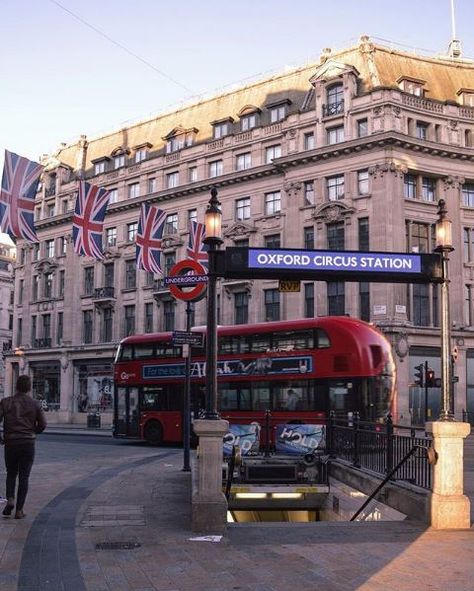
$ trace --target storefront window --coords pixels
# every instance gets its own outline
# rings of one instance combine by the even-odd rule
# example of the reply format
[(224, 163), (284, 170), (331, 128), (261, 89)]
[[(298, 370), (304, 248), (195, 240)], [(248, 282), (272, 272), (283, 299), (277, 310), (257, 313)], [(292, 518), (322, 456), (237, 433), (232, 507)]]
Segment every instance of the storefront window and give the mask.
[(93, 363), (82, 362), (79, 364), (75, 365), (74, 378), (74, 411), (84, 413), (96, 411), (103, 412), (112, 412), (113, 408), (113, 374), (112, 363), (95, 364)]

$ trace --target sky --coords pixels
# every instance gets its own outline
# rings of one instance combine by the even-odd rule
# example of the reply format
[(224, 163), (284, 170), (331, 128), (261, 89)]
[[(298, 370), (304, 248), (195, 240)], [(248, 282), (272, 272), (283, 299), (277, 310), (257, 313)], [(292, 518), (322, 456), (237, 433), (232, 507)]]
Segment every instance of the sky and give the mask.
[[(292, 0), (240, 0), (236, 3), (224, 0), (27, 0), (0, 0), (2, 52), (0, 63), (0, 167), (5, 149), (36, 160), (43, 154), (55, 152), (61, 142), (75, 142), (81, 134), (94, 137), (206, 95), (225, 91), (256, 78), (318, 60), (323, 47), (339, 49), (356, 43), (361, 34), (405, 45), (402, 49), (421, 48), (444, 53), (451, 38), (451, 0)], [(474, 1), (455, 0), (457, 36), (462, 42), (464, 55), (474, 57), (474, 39), (471, 34), (474, 17)]]

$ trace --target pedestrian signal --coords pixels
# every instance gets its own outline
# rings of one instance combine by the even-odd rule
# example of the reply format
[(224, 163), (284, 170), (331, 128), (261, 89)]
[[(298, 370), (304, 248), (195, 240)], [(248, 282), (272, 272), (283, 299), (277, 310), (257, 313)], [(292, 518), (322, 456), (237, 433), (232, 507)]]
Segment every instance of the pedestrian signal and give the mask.
[(436, 387), (436, 383), (435, 372), (431, 368), (427, 368), (426, 371), (425, 382), (425, 386), (429, 388), (432, 387)]
[(414, 367), (415, 373), (414, 372), (415, 381), (415, 385), (419, 386), (420, 387), (424, 387), (424, 363)]

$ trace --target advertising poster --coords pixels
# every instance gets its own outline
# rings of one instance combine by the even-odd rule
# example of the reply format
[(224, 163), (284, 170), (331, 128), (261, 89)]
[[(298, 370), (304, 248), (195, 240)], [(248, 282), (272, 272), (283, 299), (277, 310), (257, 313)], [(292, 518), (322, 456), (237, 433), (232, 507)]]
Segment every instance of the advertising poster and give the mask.
[(224, 456), (228, 456), (232, 455), (232, 449), (234, 445), (239, 446), (241, 451), (241, 455), (249, 455), (257, 453), (259, 451), (260, 439), (260, 424), (256, 422), (248, 425), (232, 424), (231, 423), (229, 432), (223, 437), (223, 450)]
[(276, 426), (275, 437), (276, 435), (276, 452), (279, 453), (302, 455), (313, 452), (324, 444), (324, 425), (298, 424), (282, 424)]

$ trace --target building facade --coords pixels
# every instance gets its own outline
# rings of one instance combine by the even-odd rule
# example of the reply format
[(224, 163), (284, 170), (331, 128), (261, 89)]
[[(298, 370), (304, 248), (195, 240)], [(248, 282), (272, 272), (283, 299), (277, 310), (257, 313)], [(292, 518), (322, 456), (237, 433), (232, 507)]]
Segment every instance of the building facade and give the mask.
[(13, 272), (14, 268), (16, 251), (15, 247), (7, 237), (6, 240), (0, 241), (0, 347), (2, 352), (2, 356), (0, 362), (0, 398), (12, 394), (9, 390), (5, 390), (5, 373), (6, 367), (5, 358), (12, 353), (13, 314), (14, 304), (14, 279)]
[[(203, 221), (211, 187), (217, 187), (223, 211), (224, 245), (319, 249), (432, 252), (438, 200), (444, 197), (453, 223), (455, 247), (449, 264), (453, 347), (457, 347), (455, 398), (456, 416), (474, 406), (474, 64), (460, 58), (429, 58), (388, 49), (362, 37), (358, 45), (335, 54), (326, 49), (318, 62), (97, 138), (82, 136), (76, 144), (63, 146), (48, 160), (36, 204), (37, 246), (19, 242), (15, 273), (14, 347), (21, 347), (22, 356), (7, 355), (7, 382), (11, 383), (18, 371), (31, 373), (36, 397), (44, 399), (53, 420), (83, 422), (86, 410), (99, 409), (111, 420), (112, 363), (118, 341), (127, 334), (185, 328), (184, 303), (173, 300), (160, 278), (135, 269), (135, 236), (142, 202), (158, 204), (167, 214), (163, 245), (165, 275), (175, 262), (185, 258), (189, 220)], [(426, 361), (440, 375), (440, 343), (438, 289), (432, 285), (416, 285), (303, 281), (300, 293), (280, 294), (277, 281), (220, 280), (218, 290), (219, 323), (226, 324), (327, 315), (346, 314), (378, 324), (392, 342), (397, 363), (396, 421), (418, 423), (439, 411), (439, 389), (430, 389), (425, 410), (425, 392), (414, 386), (414, 367)], [(106, 257), (102, 263), (75, 255), (70, 240), (77, 181), (82, 178), (112, 191), (105, 222)], [(195, 304), (194, 324), (205, 324), (205, 301)]]

